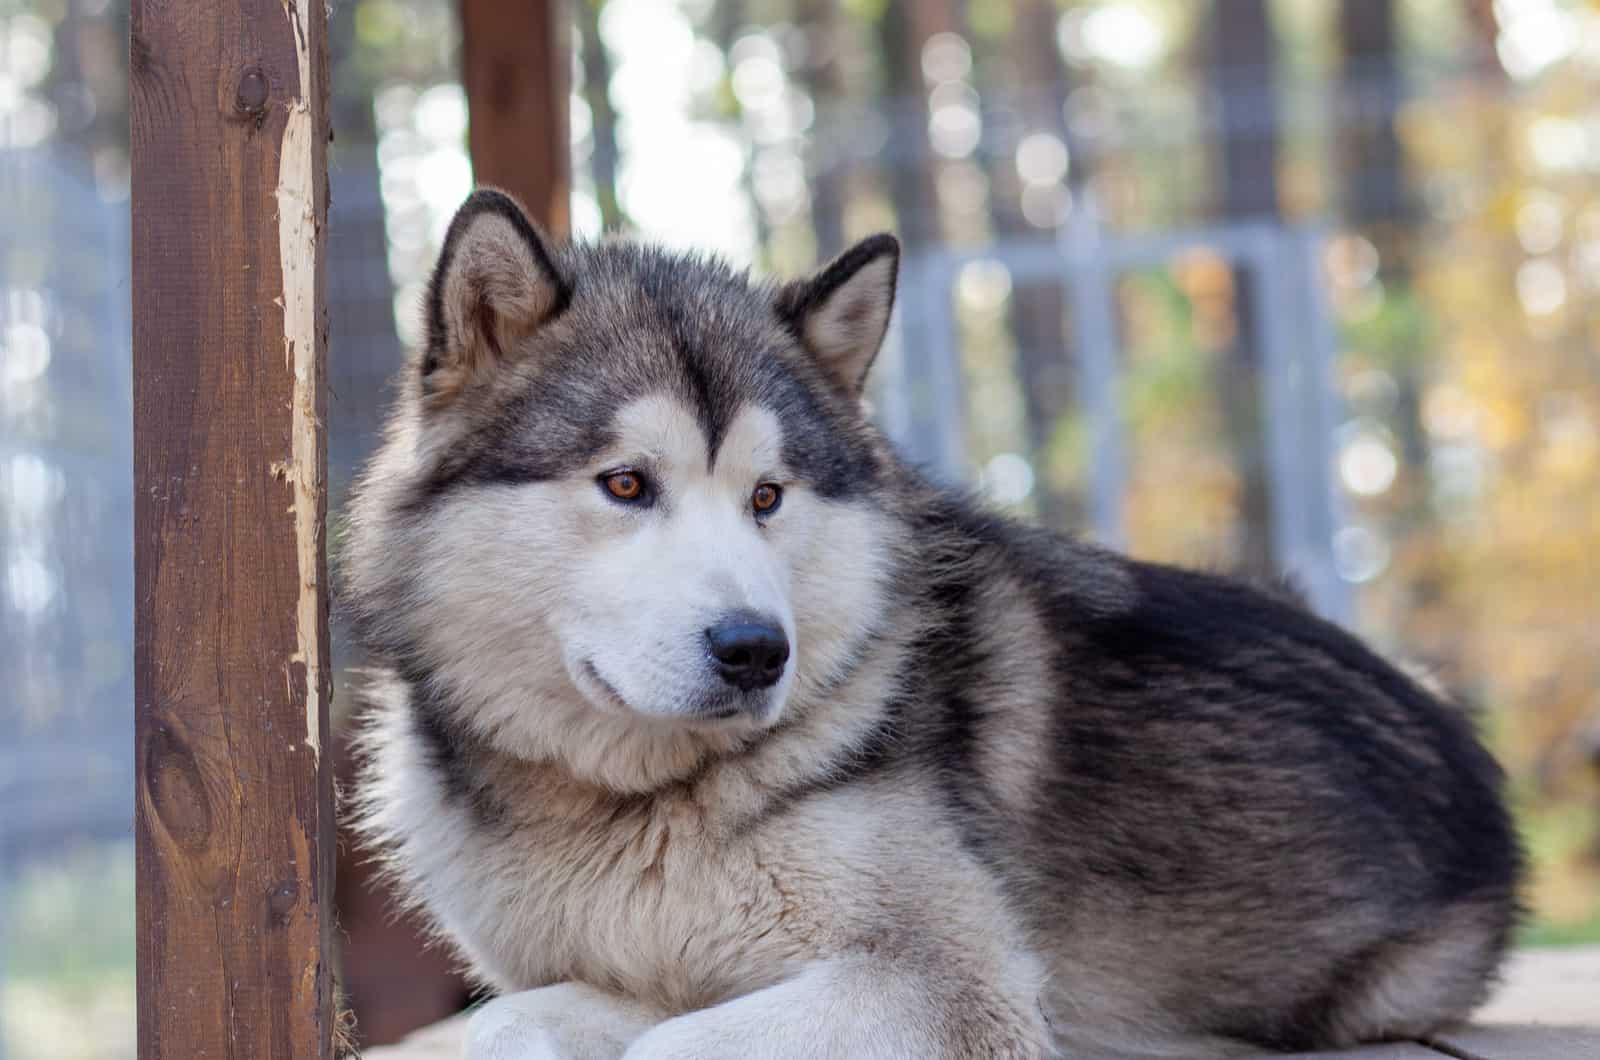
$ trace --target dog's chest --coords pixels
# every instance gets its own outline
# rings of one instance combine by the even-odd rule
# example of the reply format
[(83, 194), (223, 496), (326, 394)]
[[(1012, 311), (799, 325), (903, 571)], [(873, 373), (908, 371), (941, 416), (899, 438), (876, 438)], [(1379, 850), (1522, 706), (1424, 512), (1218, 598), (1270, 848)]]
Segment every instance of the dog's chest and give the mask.
[(514, 850), (503, 850), (497, 861), (498, 933), (489, 943), (507, 967), (520, 968), (529, 985), (575, 978), (680, 1009), (695, 1008), (779, 978), (804, 959), (802, 922), (811, 919), (796, 895), (779, 884), (776, 866), (765, 866), (754, 844), (713, 842), (694, 809), (664, 801), (659, 805), (625, 810), (598, 807), (583, 814), (536, 814), (518, 834)]

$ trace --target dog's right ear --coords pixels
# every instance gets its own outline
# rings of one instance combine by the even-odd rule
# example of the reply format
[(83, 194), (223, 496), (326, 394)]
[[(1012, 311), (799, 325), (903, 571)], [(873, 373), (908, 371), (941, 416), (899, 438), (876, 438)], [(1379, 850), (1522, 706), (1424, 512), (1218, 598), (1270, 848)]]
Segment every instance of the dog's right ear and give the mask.
[(564, 308), (571, 296), (570, 281), (560, 270), (545, 238), (512, 197), (494, 189), (478, 189), (466, 200), (451, 222), (427, 293), (427, 345), (421, 365), (424, 396), (432, 402), (446, 401), (518, 357), (520, 343)]
[(779, 316), (837, 386), (853, 398), (860, 397), (868, 371), (885, 337), (895, 296), (900, 248), (897, 239), (886, 232), (865, 238), (848, 249), (810, 278), (785, 284), (777, 293), (776, 308)]

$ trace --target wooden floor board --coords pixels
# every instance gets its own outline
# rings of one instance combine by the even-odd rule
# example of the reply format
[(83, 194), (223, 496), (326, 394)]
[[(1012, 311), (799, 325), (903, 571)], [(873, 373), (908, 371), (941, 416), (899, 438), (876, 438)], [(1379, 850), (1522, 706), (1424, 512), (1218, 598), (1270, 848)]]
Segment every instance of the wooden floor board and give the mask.
[[(1378, 1045), (1352, 1051), (1300, 1054), (1303, 1060), (1463, 1060), (1600, 1060), (1600, 946), (1552, 950), (1530, 950), (1519, 953), (1509, 965), (1504, 984), (1469, 1027), (1441, 1035), (1432, 1043)], [(466, 1019), (458, 1016), (417, 1033), (400, 1045), (366, 1050), (366, 1060), (456, 1060), (460, 1057)]]

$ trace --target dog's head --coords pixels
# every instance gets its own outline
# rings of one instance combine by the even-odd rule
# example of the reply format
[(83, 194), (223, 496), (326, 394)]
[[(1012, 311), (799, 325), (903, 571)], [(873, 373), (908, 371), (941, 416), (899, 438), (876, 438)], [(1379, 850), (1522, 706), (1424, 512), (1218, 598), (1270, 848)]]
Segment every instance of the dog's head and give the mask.
[(890, 547), (880, 498), (892, 461), (862, 412), (859, 390), (889, 324), (899, 247), (889, 235), (866, 239), (809, 279), (778, 287), (754, 284), (720, 264), (620, 242), (561, 247), (547, 241), (504, 194), (480, 190), (457, 213), (433, 276), (427, 303), (427, 340), (388, 447), (369, 474), (354, 533), (354, 585), (363, 608), (431, 674), (440, 674), (475, 712), (474, 721), (511, 748), (549, 748), (551, 725), (591, 726), (603, 715), (646, 729), (755, 730), (772, 724), (796, 698), (827, 689), (847, 675), (883, 605)]

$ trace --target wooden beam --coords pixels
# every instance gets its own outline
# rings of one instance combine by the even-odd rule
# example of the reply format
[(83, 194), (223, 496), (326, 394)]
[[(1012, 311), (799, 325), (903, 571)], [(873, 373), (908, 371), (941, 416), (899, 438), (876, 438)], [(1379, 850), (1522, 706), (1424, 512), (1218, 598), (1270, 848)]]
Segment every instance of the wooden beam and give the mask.
[(322, 0), (133, 1), (130, 14), (135, 519), (138, 980), (138, 1045), (140, 1058), (329, 1058), (333, 1053), (331, 910), (334, 834), (328, 724), (329, 683), (323, 530), (325, 509), (323, 233), (327, 211), (328, 68)]
[(476, 182), (503, 188), (519, 200), (549, 233), (558, 237), (566, 235), (569, 227), (570, 166), (569, 137), (570, 25), (563, 0), (460, 0), (463, 76), (469, 104), (469, 144)]

